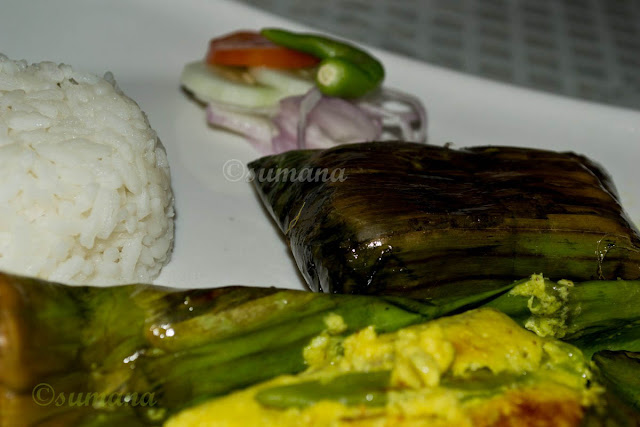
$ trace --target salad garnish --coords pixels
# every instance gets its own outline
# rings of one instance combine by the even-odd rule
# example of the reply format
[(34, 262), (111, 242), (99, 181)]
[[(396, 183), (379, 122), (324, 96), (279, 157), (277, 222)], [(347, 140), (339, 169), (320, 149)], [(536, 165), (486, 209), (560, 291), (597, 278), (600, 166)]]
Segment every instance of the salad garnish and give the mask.
[(344, 143), (390, 140), (400, 140), (426, 143), (426, 112), (421, 102), (415, 96), (382, 86), (386, 71), (380, 61), (365, 51), (348, 43), (317, 34), (299, 33), (270, 28), (260, 31), (239, 31), (211, 40), (205, 60), (185, 65), (181, 80), (185, 89), (207, 105), (207, 118), (209, 123), (243, 135), (260, 151), (265, 154), (308, 148), (325, 148)]

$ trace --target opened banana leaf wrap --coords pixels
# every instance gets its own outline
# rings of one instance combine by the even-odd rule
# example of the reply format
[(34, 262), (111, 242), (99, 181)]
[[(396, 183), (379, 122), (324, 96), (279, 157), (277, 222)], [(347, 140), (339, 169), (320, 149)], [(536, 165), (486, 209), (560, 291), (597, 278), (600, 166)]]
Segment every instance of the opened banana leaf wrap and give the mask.
[(479, 307), (498, 309), (537, 334), (563, 339), (582, 349), (584, 356), (597, 362), (611, 403), (599, 411), (586, 415), (596, 425), (604, 425), (604, 420), (615, 418), (621, 422), (607, 425), (632, 425), (640, 419), (640, 364), (637, 359), (640, 352), (640, 281), (554, 282), (535, 275), (492, 291), (471, 294), (467, 297), (417, 300), (392, 296), (341, 295), (270, 288), (236, 287), (189, 290), (132, 285), (103, 288), (69, 286), (0, 273), (0, 423), (3, 427), (34, 426), (130, 426), (159, 425), (172, 416), (199, 403), (278, 376), (302, 372), (307, 366), (302, 352), (313, 339), (327, 332), (327, 316), (340, 316), (345, 327), (331, 333), (337, 339), (371, 326), (380, 334)]
[[(380, 332), (390, 331), (480, 304), (505, 290), (449, 301), (415, 301), (404, 298), (321, 294), (273, 288), (235, 287), (191, 290), (164, 288), (147, 285), (130, 285), (105, 288), (65, 285), (0, 273), (0, 426), (69, 426), (156, 425), (181, 409), (203, 400), (280, 375), (299, 372), (306, 368), (301, 350), (326, 329), (325, 318), (329, 313), (343, 317), (346, 327), (340, 334), (346, 335), (370, 325)], [(127, 396), (137, 399), (137, 405), (121, 402)]]
[(258, 193), (288, 242), (297, 265), (312, 290), (336, 293), (401, 295), (416, 298), (463, 295), (499, 287), (538, 271), (554, 279), (569, 278), (578, 281), (619, 278), (633, 280), (640, 278), (640, 240), (638, 232), (624, 213), (612, 182), (600, 167), (585, 157), (575, 154), (514, 147), (477, 147), (460, 149), (407, 143), (374, 142), (339, 146), (325, 150), (299, 150), (265, 157), (250, 163)]

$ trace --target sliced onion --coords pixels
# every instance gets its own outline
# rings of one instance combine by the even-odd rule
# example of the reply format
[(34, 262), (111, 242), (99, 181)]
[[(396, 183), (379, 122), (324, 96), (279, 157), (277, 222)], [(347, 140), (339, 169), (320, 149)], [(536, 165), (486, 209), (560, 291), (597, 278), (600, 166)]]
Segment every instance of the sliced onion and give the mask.
[(376, 140), (380, 138), (382, 131), (382, 124), (380, 120), (372, 117), (352, 103), (339, 98), (325, 97), (316, 108), (310, 114), (311, 123), (315, 124), (318, 128), (322, 129), (329, 138), (337, 143), (363, 142)]
[(231, 111), (214, 104), (209, 104), (207, 108), (207, 119), (210, 124), (224, 128), (240, 134), (244, 136), (260, 151), (265, 154), (271, 152), (272, 144), (272, 138), (276, 131), (275, 127), (271, 120), (266, 116), (252, 114), (248, 114), (235, 111)]
[[(222, 127), (243, 135), (263, 153), (277, 153), (294, 149), (313, 148), (327, 148), (338, 144), (390, 139), (398, 139), (397, 132), (402, 140), (417, 142), (426, 142), (426, 112), (417, 98), (394, 90), (384, 89), (357, 101), (353, 102), (338, 98), (324, 96), (315, 87), (302, 96), (293, 96), (282, 99), (275, 108), (255, 107), (242, 107), (219, 102), (208, 104), (208, 121), (213, 125)], [(402, 108), (391, 108), (394, 104)]]
[[(358, 106), (374, 116), (381, 118), (386, 126), (394, 127), (400, 129), (401, 137), (404, 141), (426, 143), (426, 136), (427, 116), (426, 111), (419, 99), (409, 94), (392, 89), (387, 88), (383, 88), (375, 93), (366, 97), (358, 102)], [(406, 108), (404, 111), (395, 111), (387, 105), (391, 103), (395, 103)]]
[[(312, 95), (308, 94), (304, 97), (291, 97), (283, 99), (280, 103), (280, 112), (272, 119), (278, 130), (278, 134), (274, 139), (274, 152), (280, 152), (298, 148), (324, 148), (343, 143), (361, 142), (377, 140), (381, 134), (381, 121), (371, 117), (352, 103), (339, 98)], [(309, 102), (305, 105), (305, 98)]]
[(304, 95), (300, 101), (298, 110), (299, 110), (298, 116), (297, 135), (297, 148), (302, 149), (306, 148), (306, 136), (308, 116), (321, 100), (323, 97), (320, 91), (315, 86)]

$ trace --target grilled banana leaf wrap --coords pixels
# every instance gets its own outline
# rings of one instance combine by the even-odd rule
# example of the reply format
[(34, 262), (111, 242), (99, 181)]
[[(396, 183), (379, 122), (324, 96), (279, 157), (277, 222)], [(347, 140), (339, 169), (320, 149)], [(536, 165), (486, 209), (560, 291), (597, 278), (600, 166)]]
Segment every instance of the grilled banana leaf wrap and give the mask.
[[(0, 273), (0, 426), (133, 426), (158, 425), (187, 407), (283, 375), (298, 374), (307, 368), (303, 350), (322, 336), (338, 341), (369, 326), (381, 334), (475, 308), (499, 309), (521, 325), (543, 337), (560, 338), (582, 349), (583, 356), (596, 362), (594, 381), (607, 386), (607, 405), (585, 416), (594, 425), (637, 425), (640, 412), (640, 333), (638, 309), (640, 305), (640, 281), (553, 282), (537, 274), (488, 292), (474, 292), (463, 298), (410, 299), (405, 297), (327, 294), (270, 288), (235, 287), (189, 290), (132, 285), (103, 288), (69, 286)], [(308, 390), (308, 399), (331, 398), (338, 384), (328, 383), (328, 389)], [(359, 384), (377, 383), (378, 377), (363, 376)], [(339, 327), (329, 327), (328, 319), (340, 317)]]
[[(272, 288), (237, 287), (191, 290), (162, 288), (146, 285), (131, 285), (106, 288), (69, 286), (0, 273), (0, 426), (73, 426), (156, 425), (181, 409), (206, 399), (280, 375), (296, 373), (306, 368), (302, 348), (328, 328), (324, 320), (328, 314), (341, 316), (346, 326), (337, 336), (344, 336), (371, 325), (379, 332), (387, 332), (479, 305), (510, 288), (452, 301), (414, 301), (406, 298), (324, 294)], [(123, 402), (136, 398), (137, 404)]]
[(250, 163), (258, 193), (288, 242), (295, 260), (311, 290), (332, 293), (391, 295), (418, 298), (464, 295), (494, 289), (536, 272), (555, 279), (570, 278), (577, 281), (628, 279), (640, 279), (640, 235), (624, 213), (611, 180), (601, 168), (585, 157), (575, 154), (514, 147), (478, 147), (458, 149), (409, 143), (373, 142), (340, 146), (325, 150), (299, 150), (265, 157)]

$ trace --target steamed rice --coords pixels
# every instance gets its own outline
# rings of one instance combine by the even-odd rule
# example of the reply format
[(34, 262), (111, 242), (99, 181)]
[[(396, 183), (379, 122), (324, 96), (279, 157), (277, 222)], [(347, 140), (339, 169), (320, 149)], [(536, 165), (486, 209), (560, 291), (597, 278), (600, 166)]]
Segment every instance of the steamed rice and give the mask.
[(0, 270), (67, 283), (100, 285), (151, 281), (169, 259), (173, 240), (173, 202), (168, 161), (164, 149), (138, 105), (119, 90), (109, 74), (103, 78), (75, 71), (69, 66), (45, 62), (29, 65), (24, 61), (12, 61), (0, 54)]

